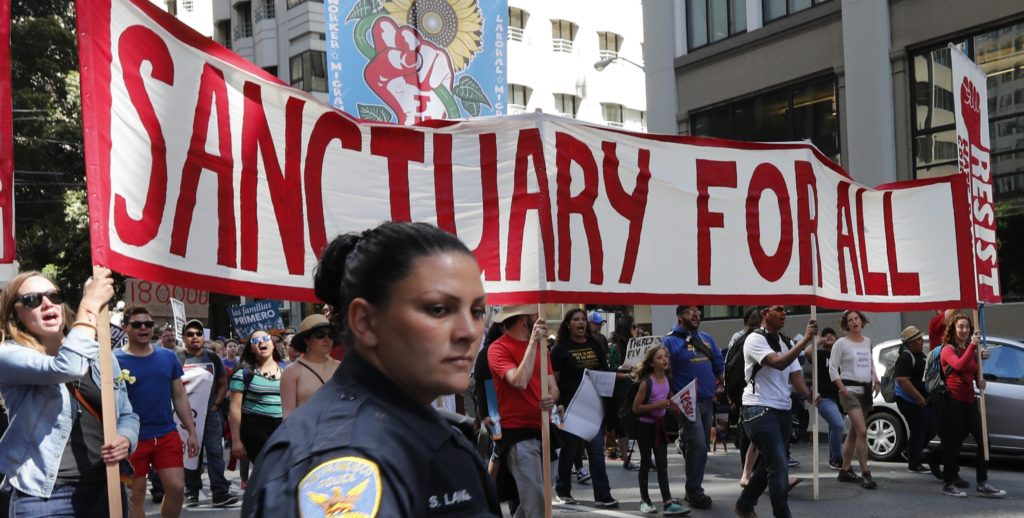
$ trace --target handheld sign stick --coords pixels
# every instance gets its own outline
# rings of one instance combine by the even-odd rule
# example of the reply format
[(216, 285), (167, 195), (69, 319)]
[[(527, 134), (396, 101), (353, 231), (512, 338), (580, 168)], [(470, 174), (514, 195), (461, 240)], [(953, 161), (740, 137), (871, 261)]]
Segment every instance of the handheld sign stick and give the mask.
[[(975, 324), (975, 328), (981, 330), (982, 334), (982, 344), (977, 349), (977, 353), (978, 371), (977, 375), (979, 379), (984, 380), (984, 376), (982, 352), (983, 348), (986, 344), (984, 326), (984, 304), (979, 304), (979, 309), (974, 309), (973, 314)], [(984, 459), (989, 462), (989, 444), (986, 407), (985, 388), (979, 388), (979, 408), (981, 420)]]
[[(550, 442), (550, 410), (541, 409), (541, 418), (542, 458), (542, 467), (544, 495), (544, 518), (552, 518), (552, 484)], [(548, 353), (545, 343), (539, 343), (537, 353), (540, 357), (541, 399), (548, 397), (548, 378), (547, 374), (548, 364)], [(538, 304), (538, 318), (546, 321), (546, 304)]]
[[(812, 433), (812, 464), (813, 468), (812, 473), (813, 500), (819, 500), (819, 453), (818, 449), (819, 443), (819, 437), (818, 408), (814, 403), (819, 393), (818, 388), (817, 350), (816, 343), (812, 345), (811, 359), (812, 367), (811, 373), (812, 375), (811, 411)], [(816, 305), (812, 305), (810, 309), (810, 319), (816, 322), (817, 310)]]
[[(98, 316), (97, 329), (97, 340), (99, 344), (99, 357), (102, 419), (104, 443), (109, 445), (117, 438), (115, 394), (110, 332), (110, 313), (107, 304), (103, 304)], [(106, 465), (106, 475), (109, 513), (110, 518), (121, 518), (121, 493), (119, 463)], [(94, 278), (98, 275), (94, 266)]]

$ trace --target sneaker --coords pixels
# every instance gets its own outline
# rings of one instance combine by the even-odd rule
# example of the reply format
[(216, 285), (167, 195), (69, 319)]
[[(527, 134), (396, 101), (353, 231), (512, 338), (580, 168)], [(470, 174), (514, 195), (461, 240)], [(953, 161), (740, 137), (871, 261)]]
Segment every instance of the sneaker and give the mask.
[(576, 481), (579, 483), (585, 483), (591, 480), (591, 474), (587, 468), (581, 468), (576, 475)]
[(664, 506), (663, 511), (664, 516), (681, 516), (689, 514), (691, 510), (675, 502), (670, 502)]
[(184, 501), (184, 507), (197, 507), (199, 504), (198, 495), (186, 495)]
[(737, 505), (732, 509), (736, 515), (741, 518), (757, 518), (757, 514), (752, 510), (748, 511), (744, 511), (740, 509), (738, 505)]
[(696, 494), (692, 495), (687, 495), (684, 499), (692, 508), (699, 509), (710, 509), (712, 505), (712, 501), (711, 498), (704, 494)]
[(606, 499), (595, 500), (595, 504), (600, 507), (605, 508), (618, 508), (619, 504), (617, 500), (610, 496)]
[(791, 457), (788, 457), (788, 459), (787, 463), (789, 467), (796, 467), (800, 466), (800, 462), (795, 459)]
[(922, 474), (929, 473), (930, 469), (927, 467), (919, 465), (920, 466), (912, 467), (908, 467), (907, 471), (911, 473)]
[(962, 491), (953, 485), (948, 484), (943, 486), (942, 494), (953, 497), (962, 498), (967, 496), (966, 492)]
[(646, 502), (641, 502), (640, 507), (640, 512), (648, 514), (655, 514), (659, 511), (650, 503)]
[(226, 507), (234, 504), (239, 501), (238, 497), (233, 495), (227, 494), (220, 498), (214, 498), (212, 502), (212, 507)]
[(993, 487), (986, 482), (977, 486), (976, 491), (977, 496), (981, 497), (992, 498), (1001, 498), (1006, 496), (1006, 491), (997, 489)]
[(842, 461), (840, 460), (835, 460), (837, 461), (829, 460), (828, 465), (829, 469), (837, 471), (841, 471), (842, 469)]
[(556, 502), (560, 504), (567, 505), (578, 504), (577, 500), (570, 495), (556, 495)]
[(869, 471), (862, 474), (861, 479), (861, 484), (864, 489), (876, 489), (878, 485), (873, 479)]
[(838, 481), (842, 482), (861, 483), (861, 477), (854, 473), (851, 468), (846, 470), (840, 470), (837, 477)]
[(623, 464), (623, 468), (624, 470), (633, 471), (639, 471), (639, 466), (636, 464), (631, 462), (627, 462)]
[(969, 483), (963, 479), (958, 476), (956, 480), (953, 483), (954, 486), (958, 488), (964, 489), (969, 487)]

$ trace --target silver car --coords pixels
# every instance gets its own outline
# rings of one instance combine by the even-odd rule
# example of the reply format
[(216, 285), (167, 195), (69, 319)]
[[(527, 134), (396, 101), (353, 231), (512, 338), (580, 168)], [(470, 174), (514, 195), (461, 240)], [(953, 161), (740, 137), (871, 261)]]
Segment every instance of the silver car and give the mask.
[[(987, 340), (990, 357), (983, 361), (983, 371), (987, 384), (985, 393), (990, 452), (1009, 455), (1024, 455), (1024, 395), (1024, 343), (1016, 340), (989, 336)], [(871, 459), (881, 461), (899, 461), (908, 441), (908, 428), (895, 403), (887, 403), (880, 394), (873, 399), (873, 408), (867, 419), (867, 441)], [(884, 365), (894, 363), (899, 350), (900, 340), (891, 340), (874, 346), (873, 353), (876, 369), (879, 379), (886, 373)], [(976, 447), (970, 435), (964, 449), (972, 452)]]

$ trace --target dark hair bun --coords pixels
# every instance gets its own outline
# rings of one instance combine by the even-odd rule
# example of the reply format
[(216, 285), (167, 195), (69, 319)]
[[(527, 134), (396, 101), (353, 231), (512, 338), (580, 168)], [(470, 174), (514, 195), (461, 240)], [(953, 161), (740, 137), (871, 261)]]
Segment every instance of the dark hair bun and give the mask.
[(341, 286), (345, 273), (346, 260), (351, 255), (359, 241), (361, 235), (354, 233), (339, 235), (324, 248), (318, 264), (314, 270), (314, 288), (316, 296), (324, 302), (333, 306), (340, 306), (342, 298), (341, 291)]

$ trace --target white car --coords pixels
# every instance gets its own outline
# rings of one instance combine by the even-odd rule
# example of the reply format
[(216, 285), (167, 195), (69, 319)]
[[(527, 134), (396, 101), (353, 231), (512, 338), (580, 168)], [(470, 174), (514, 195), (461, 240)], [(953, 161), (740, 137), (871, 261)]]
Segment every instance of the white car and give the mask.
[[(986, 393), (986, 407), (988, 418), (989, 447), (991, 452), (1010, 455), (1024, 455), (1024, 415), (1021, 411), (1024, 406), (1024, 343), (1012, 339), (988, 337), (986, 342), (991, 356), (983, 362), (983, 373), (987, 382)], [(889, 403), (879, 394), (873, 399), (873, 408), (867, 419), (867, 441), (871, 459), (879, 461), (899, 461), (907, 444), (908, 428), (895, 403)], [(901, 342), (897, 339), (878, 344), (873, 349), (873, 356), (879, 380), (885, 375), (885, 364), (894, 362)], [(973, 451), (975, 447), (972, 436), (967, 439), (964, 450)], [(937, 437), (932, 441), (937, 443)]]

